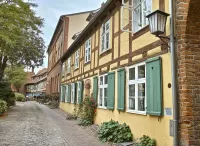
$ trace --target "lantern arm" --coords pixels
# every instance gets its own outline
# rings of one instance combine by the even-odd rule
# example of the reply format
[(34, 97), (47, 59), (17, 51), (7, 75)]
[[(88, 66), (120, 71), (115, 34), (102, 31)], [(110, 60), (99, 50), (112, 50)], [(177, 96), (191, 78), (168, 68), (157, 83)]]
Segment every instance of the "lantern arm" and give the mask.
[(158, 35), (157, 37), (161, 38), (160, 39), (164, 44), (162, 45), (166, 45), (170, 50), (170, 47), (166, 41), (163, 40), (165, 39), (170, 40), (170, 37)]
[(158, 37), (161, 39), (165, 39), (170, 40), (170, 37), (166, 36), (158, 35), (155, 36)]

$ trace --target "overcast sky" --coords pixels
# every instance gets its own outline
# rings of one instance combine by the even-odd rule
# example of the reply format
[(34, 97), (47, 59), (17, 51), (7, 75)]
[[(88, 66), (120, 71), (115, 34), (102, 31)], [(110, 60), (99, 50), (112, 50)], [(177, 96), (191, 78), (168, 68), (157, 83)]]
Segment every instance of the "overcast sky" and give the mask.
[[(44, 42), (45, 40), (45, 45), (48, 46), (51, 39), (56, 26), (59, 18), (61, 15), (74, 13), (92, 10), (96, 9), (100, 7), (102, 2), (107, 1), (105, 0), (33, 0), (34, 3), (38, 4), (38, 6), (35, 11), (36, 11), (37, 15), (45, 19), (45, 22), (43, 30), (42, 28), (44, 35), (43, 33)], [(46, 51), (45, 54), (46, 58), (44, 60), (44, 64), (42, 67), (38, 68), (35, 69), (36, 74), (39, 69), (49, 66), (48, 65), (48, 61)]]

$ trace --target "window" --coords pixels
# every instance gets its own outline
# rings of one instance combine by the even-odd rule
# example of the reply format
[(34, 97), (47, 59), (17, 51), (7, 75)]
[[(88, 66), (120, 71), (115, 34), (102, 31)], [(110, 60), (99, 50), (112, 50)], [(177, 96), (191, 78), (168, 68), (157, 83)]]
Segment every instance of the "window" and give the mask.
[(139, 30), (147, 25), (148, 25), (148, 18), (147, 20), (146, 16), (151, 13), (152, 9), (152, 0), (133, 0), (133, 26), (134, 32), (140, 31)]
[(87, 40), (85, 44), (85, 63), (89, 62), (91, 57), (91, 38)]
[(79, 103), (79, 99), (80, 95), (79, 95), (81, 92), (81, 82), (79, 82), (81, 81), (77, 82), (77, 95), (76, 93), (77, 97), (76, 100), (77, 98), (77, 103)]
[(79, 66), (79, 51), (78, 49), (75, 53), (75, 68), (76, 70)]
[(68, 61), (67, 72), (70, 73), (71, 63), (71, 58), (68, 58)]
[(64, 77), (65, 69), (65, 63), (63, 63), (62, 66), (62, 77)]
[(74, 103), (75, 99), (75, 95), (74, 97), (75, 93), (75, 83), (72, 83), (71, 86), (71, 103)]
[(146, 110), (146, 75), (146, 67), (145, 63), (141, 63), (141, 64), (136, 65), (129, 68), (128, 69), (128, 76), (127, 74), (128, 82), (128, 93), (127, 91), (128, 97), (128, 111), (133, 112), (144, 114), (145, 114)]
[(108, 20), (107, 22), (102, 25), (102, 29), (101, 42), (101, 52), (104, 52), (109, 49), (109, 44), (110, 30), (110, 21)]
[(106, 74), (99, 77), (99, 96), (98, 103), (99, 107), (101, 107), (106, 108), (107, 106), (107, 100), (108, 90), (107, 92), (108, 86), (108, 75)]

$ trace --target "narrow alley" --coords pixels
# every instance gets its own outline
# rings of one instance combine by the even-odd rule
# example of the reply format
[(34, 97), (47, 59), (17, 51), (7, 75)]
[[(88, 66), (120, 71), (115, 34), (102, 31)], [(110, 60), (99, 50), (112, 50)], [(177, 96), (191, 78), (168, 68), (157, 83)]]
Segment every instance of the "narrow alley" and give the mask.
[(0, 146), (102, 146), (105, 144), (100, 143), (97, 138), (96, 138), (91, 134), (86, 132), (83, 128), (78, 126), (74, 121), (67, 121), (64, 116), (53, 110), (48, 108), (44, 105), (39, 104), (35, 102), (30, 102), (20, 103), (18, 102), (16, 106), (9, 110), (8, 116), (2, 117), (0, 119)]

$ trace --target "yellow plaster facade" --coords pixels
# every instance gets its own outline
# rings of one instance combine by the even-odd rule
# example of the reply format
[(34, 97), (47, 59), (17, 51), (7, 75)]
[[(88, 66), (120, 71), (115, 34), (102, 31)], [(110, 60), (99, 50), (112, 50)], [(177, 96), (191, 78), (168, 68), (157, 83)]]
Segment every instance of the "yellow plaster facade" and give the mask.
[[(171, 83), (171, 73), (170, 52), (168, 52), (168, 48), (162, 48), (161, 46), (162, 42), (157, 38), (152, 35), (149, 31), (144, 31), (148, 28), (145, 27), (135, 34), (130, 35), (130, 33), (124, 32), (119, 31), (120, 21), (119, 13), (121, 13), (120, 8), (113, 10), (109, 19), (110, 23), (110, 32), (109, 49), (105, 52), (101, 54), (101, 28), (101, 24), (90, 34), (91, 36), (84, 36), (88, 38), (92, 36), (91, 55), (91, 59), (89, 63), (85, 64), (85, 39), (79, 47), (80, 51), (79, 62), (79, 68), (74, 71), (74, 57), (75, 51), (69, 55), (73, 58), (71, 61), (71, 70), (70, 74), (65, 73), (66, 76), (62, 79), (62, 84), (65, 85), (69, 84), (73, 82), (82, 81), (84, 82), (89, 79), (91, 82), (90, 94), (94, 93), (93, 92), (93, 77), (97, 76), (113, 71), (115, 72), (115, 97), (114, 110), (112, 111), (105, 109), (97, 108), (97, 113), (95, 119), (95, 124), (100, 124), (104, 122), (108, 121), (112, 119), (121, 123), (127, 123), (130, 127), (132, 131), (134, 138), (138, 138), (144, 135), (147, 135), (157, 140), (157, 146), (172, 146), (173, 138), (169, 136), (169, 120), (172, 119), (172, 115), (167, 117), (165, 114), (161, 117), (152, 116), (133, 113), (128, 113), (126, 107), (124, 112), (119, 112), (117, 109), (117, 103), (118, 99), (117, 90), (118, 83), (117, 70), (121, 68), (126, 68), (138, 63), (144, 62), (146, 60), (153, 57), (160, 56), (162, 60), (162, 79), (163, 101), (163, 114), (165, 108), (172, 108), (172, 93), (171, 88), (167, 86)], [(74, 110), (74, 105), (70, 103), (60, 102), (60, 108), (65, 111), (69, 113), (73, 114)], [(152, 6), (153, 10), (159, 9), (159, 0), (153, 0), (153, 4)], [(168, 14), (169, 10), (169, 1), (165, 0), (165, 10)], [(170, 34), (169, 33), (169, 21), (167, 21), (166, 35)], [(127, 100), (128, 98), (125, 89), (125, 108), (127, 105)], [(139, 36), (135, 37), (139, 32), (140, 34)], [(130, 47), (130, 41), (132, 42)]]

